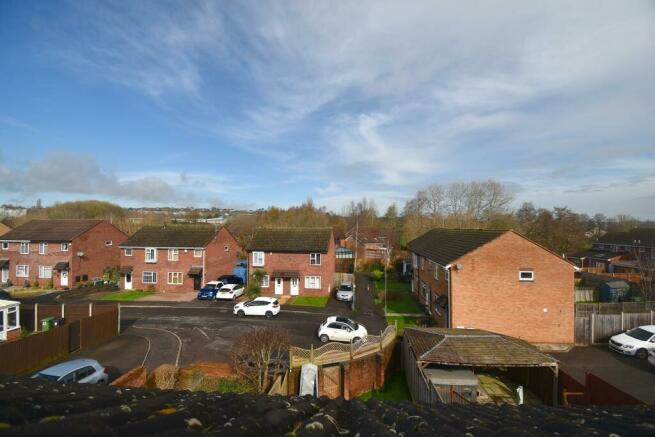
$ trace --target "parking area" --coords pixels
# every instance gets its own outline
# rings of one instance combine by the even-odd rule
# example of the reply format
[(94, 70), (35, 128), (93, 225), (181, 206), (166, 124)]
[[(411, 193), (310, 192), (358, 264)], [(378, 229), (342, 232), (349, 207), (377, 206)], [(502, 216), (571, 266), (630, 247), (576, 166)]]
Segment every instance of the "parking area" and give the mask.
[(551, 354), (561, 362), (561, 369), (584, 384), (585, 372), (590, 372), (623, 391), (648, 404), (655, 404), (655, 366), (650, 365), (646, 360), (641, 360), (613, 352), (606, 346), (575, 347), (567, 353), (553, 353)]

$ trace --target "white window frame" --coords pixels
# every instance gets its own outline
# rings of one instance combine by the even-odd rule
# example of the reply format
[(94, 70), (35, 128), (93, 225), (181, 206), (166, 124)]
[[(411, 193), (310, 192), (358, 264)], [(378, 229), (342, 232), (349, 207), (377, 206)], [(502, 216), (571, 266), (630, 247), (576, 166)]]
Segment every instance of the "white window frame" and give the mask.
[(168, 249), (168, 261), (179, 261), (179, 249)]
[(168, 272), (167, 275), (167, 283), (170, 285), (182, 285), (183, 283), (183, 273), (181, 272)]
[[(29, 265), (16, 265), (16, 277), (19, 278), (28, 278), (29, 276)], [(19, 274), (19, 269), (24, 271), (23, 272), (22, 274)]]
[(305, 276), (304, 278), (305, 284), (304, 282), (305, 289), (321, 289), (321, 276)]
[(423, 257), (419, 257), (419, 260), (420, 270), (425, 270), (425, 258)]
[[(519, 281), (524, 282), (533, 282), (534, 280), (534, 271), (530, 270), (520, 270), (519, 273)], [(530, 274), (530, 278), (523, 278), (523, 274), (525, 273), (529, 273)]]
[(416, 269), (418, 268), (418, 258), (416, 254), (414, 253), (412, 253), (412, 267)]
[(113, 245), (113, 241), (111, 240), (106, 240), (105, 242), (105, 246), (108, 247)]
[[(19, 248), (19, 254), (29, 254), (29, 248), (30, 244), (25, 242), (21, 242)], [(23, 249), (25, 246), (25, 252)]]
[(262, 276), (261, 285), (259, 285), (263, 288), (269, 288), (270, 284), (270, 276), (268, 275), (264, 275)]
[(261, 267), (265, 265), (265, 253), (262, 251), (253, 251), (252, 254), (252, 266), (257, 267)]
[(133, 249), (131, 248), (125, 248), (124, 251), (124, 255), (127, 257), (129, 257), (133, 256)]
[(194, 249), (194, 255), (193, 253), (194, 258), (202, 258), (203, 254), (203, 249)]
[(315, 266), (320, 266), (321, 264), (321, 253), (310, 253), (310, 265)]
[(229, 251), (229, 245), (224, 245), (224, 251), (227, 252)]
[[(7, 308), (6, 318), (7, 322), (5, 326), (5, 331), (8, 331), (16, 328), (20, 326), (20, 314), (17, 306), (15, 306)], [(10, 319), (9, 314), (11, 313), (15, 313), (16, 317), (15, 318), (15, 324), (11, 325), (10, 324)], [(2, 314), (0, 314), (1, 318)]]
[[(157, 261), (157, 248), (145, 248), (144, 253), (144, 259), (146, 263), (156, 263)], [(151, 257), (149, 257), (149, 253), (151, 253), (154, 255)]]
[(39, 242), (39, 247), (38, 251), (39, 255), (46, 255), (48, 252), (48, 243), (46, 242), (41, 242), (40, 244)]
[(439, 265), (435, 263), (433, 263), (434, 267), (434, 279), (437, 280), (438, 280), (438, 277)]
[[(157, 272), (151, 271), (143, 271), (142, 274), (142, 283), (145, 284), (156, 284), (157, 282)], [(151, 282), (147, 281), (146, 280), (146, 274), (148, 274), (152, 277), (149, 279), (153, 280)]]
[(2, 242), (2, 250), (8, 250), (9, 248), (9, 242)]
[(68, 252), (70, 247), (70, 244), (66, 242), (62, 243), (61, 242), (60, 249), (63, 252)]
[[(39, 279), (51, 279), (52, 277), (52, 267), (50, 266), (44, 266), (40, 265), (39, 268), (38, 275)], [(44, 274), (48, 268), (49, 270), (49, 275)]]

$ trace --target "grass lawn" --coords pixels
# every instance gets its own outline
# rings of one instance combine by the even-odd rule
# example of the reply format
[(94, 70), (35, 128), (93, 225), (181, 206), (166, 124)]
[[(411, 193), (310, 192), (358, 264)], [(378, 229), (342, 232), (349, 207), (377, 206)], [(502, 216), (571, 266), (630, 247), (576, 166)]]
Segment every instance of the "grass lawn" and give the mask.
[(417, 326), (417, 322), (418, 318), (414, 317), (400, 316), (389, 316), (386, 318), (389, 325), (394, 325), (397, 321), (398, 334), (401, 335), (406, 327)]
[(405, 373), (400, 371), (392, 374), (385, 384), (383, 388), (379, 390), (374, 390), (360, 396), (360, 399), (365, 401), (371, 398), (374, 398), (380, 400), (391, 400), (396, 401), (411, 400), (409, 390), (406, 381)]
[(329, 297), (307, 296), (297, 296), (293, 298), (288, 302), (289, 305), (300, 306), (322, 307), (326, 307)]
[(142, 291), (132, 290), (130, 291), (111, 292), (103, 296), (98, 298), (98, 300), (113, 301), (130, 301), (137, 300), (150, 295), (154, 294), (154, 292), (148, 291)]
[[(405, 291), (409, 292), (411, 289), (411, 285), (409, 282), (405, 282), (401, 281), (388, 279), (387, 282), (387, 291)], [(380, 279), (382, 280), (376, 281), (376, 286), (378, 290), (384, 290), (384, 279)]]

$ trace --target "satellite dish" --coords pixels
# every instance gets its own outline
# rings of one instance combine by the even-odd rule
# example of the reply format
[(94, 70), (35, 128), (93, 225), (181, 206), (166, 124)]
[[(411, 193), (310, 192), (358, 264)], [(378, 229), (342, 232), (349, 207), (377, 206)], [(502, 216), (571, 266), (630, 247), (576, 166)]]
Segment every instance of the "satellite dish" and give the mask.
[(458, 264), (460, 263), (456, 264), (456, 269), (458, 270), (462, 270), (463, 268), (463, 264)]
[(79, 257), (83, 257), (84, 256), (84, 252), (78, 252), (75, 254)]

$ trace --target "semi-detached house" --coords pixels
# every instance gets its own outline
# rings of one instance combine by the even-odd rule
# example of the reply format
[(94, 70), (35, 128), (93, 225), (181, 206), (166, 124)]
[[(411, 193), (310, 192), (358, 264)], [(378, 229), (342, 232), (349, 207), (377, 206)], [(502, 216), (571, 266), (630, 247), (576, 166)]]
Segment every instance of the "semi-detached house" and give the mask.
[(121, 288), (128, 290), (153, 288), (158, 291), (177, 292), (198, 290), (208, 281), (215, 280), (220, 276), (232, 273), (241, 249), (236, 239), (225, 226), (217, 229), (213, 226), (189, 225), (168, 225), (166, 226), (144, 226), (121, 245), (120, 263), (121, 281)]
[(261, 295), (298, 295), (327, 296), (331, 292), (335, 274), (335, 244), (331, 228), (262, 228), (257, 230), (247, 249), (248, 253), (248, 275), (250, 279), (255, 270), (262, 270), (264, 274), (261, 286)]
[(516, 232), (509, 230), (434, 229), (408, 243), (408, 249), (412, 255), (412, 292), (439, 327), (456, 328), (477, 328), (515, 337), (534, 343), (548, 343), (571, 344), (574, 340), (574, 265), (566, 260)]
[(101, 277), (107, 268), (116, 268), (119, 263), (119, 246), (128, 236), (111, 224), (102, 220), (49, 220), (32, 220), (0, 236), (0, 283), (6, 284), (10, 281), (13, 285), (22, 286), (38, 282), (40, 286), (45, 286), (51, 281), (54, 288), (67, 288), (97, 277)]

